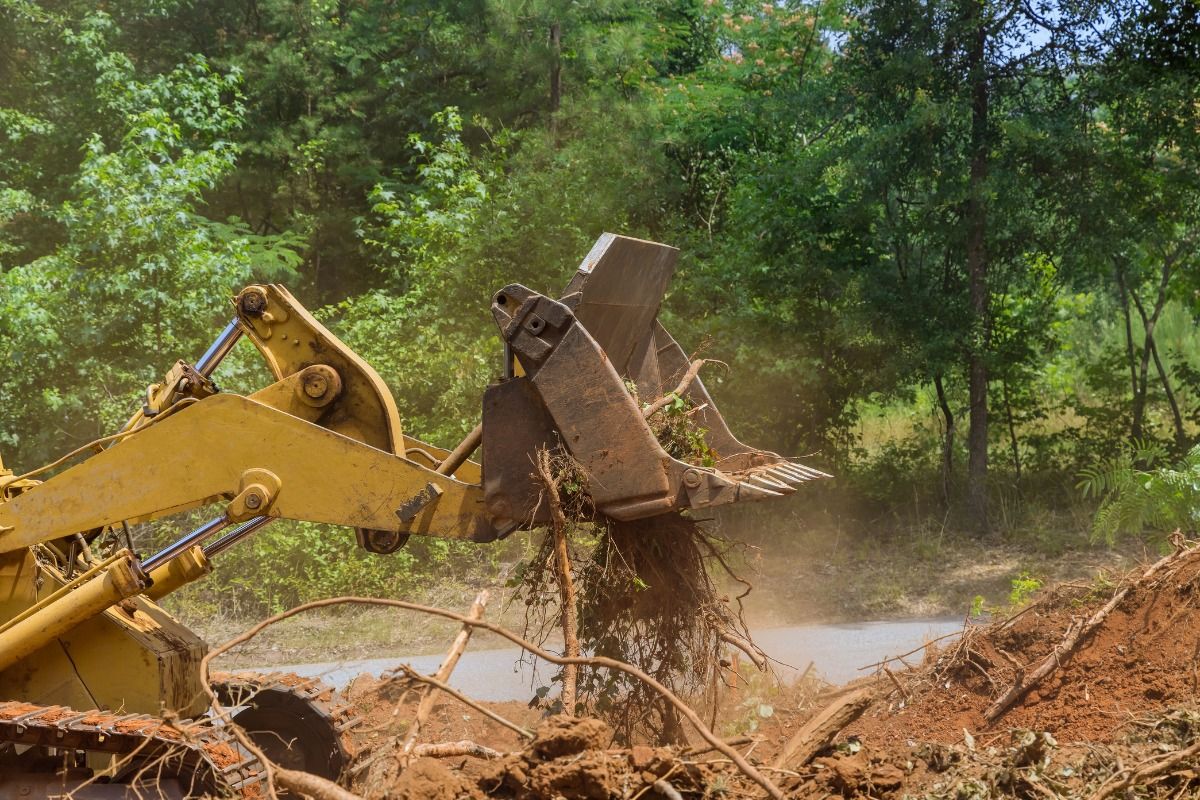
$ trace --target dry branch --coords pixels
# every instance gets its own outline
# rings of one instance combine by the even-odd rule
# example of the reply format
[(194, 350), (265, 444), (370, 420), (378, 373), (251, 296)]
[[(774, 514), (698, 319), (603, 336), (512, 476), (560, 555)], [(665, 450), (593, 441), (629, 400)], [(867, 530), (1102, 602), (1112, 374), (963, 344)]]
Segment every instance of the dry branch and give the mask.
[(413, 680), (427, 684), (442, 691), (468, 706), (476, 710), (501, 725), (515, 732), (524, 738), (529, 739), (533, 738), (532, 732), (512, 722), (472, 700), (438, 679), (419, 673), (409, 666), (403, 664), (398, 667), (405, 675)]
[(1052, 650), (1027, 676), (1024, 681), (1019, 675), (1016, 682), (985, 711), (985, 718), (990, 722), (994, 722), (1030, 691), (1058, 669), (1062, 661), (1067, 660), (1084, 640), (1107, 619), (1133, 589), (1144, 583), (1187, 551), (1182, 547), (1183, 537), (1177, 532), (1171, 537), (1176, 550), (1152, 565), (1135, 581), (1127, 585), (1115, 594), (1111, 600), (1082, 625), (1072, 625), (1063, 638)]
[(790, 765), (798, 767), (804, 765), (829, 744), (837, 734), (861, 715), (876, 697), (875, 686), (867, 686), (841, 695), (810, 719), (786, 744), (772, 766), (776, 769), (782, 769)]
[(647, 419), (667, 406), (677, 398), (682, 396), (698, 375), (701, 369), (710, 359), (697, 359), (691, 363), (677, 386), (671, 391), (646, 406), (643, 410), (643, 417)]
[[(581, 653), (578, 631), (578, 613), (575, 588), (567, 543), (567, 532), (568, 522), (563, 509), (559, 490), (559, 479), (555, 477), (549, 452), (543, 448), (537, 455), (537, 467), (539, 476), (545, 487), (552, 518), (552, 529), (555, 572), (560, 596), (561, 625), (564, 637), (564, 652), (567, 657), (578, 657)], [(571, 664), (564, 667), (561, 700), (564, 713), (574, 716), (577, 697), (578, 665)]]
[(760, 671), (765, 670), (767, 663), (767, 659), (750, 643), (740, 637), (734, 635), (727, 632), (721, 632), (718, 635), (721, 640), (745, 654), (754, 664)]
[[(777, 800), (785, 800), (782, 790), (731, 747), (713, 733), (690, 707), (660, 682), (636, 667), (618, 660), (601, 656), (562, 657), (548, 651), (499, 625), (481, 620), (472, 620), (467, 616), (447, 610), (394, 599), (346, 596), (319, 600), (300, 605), (261, 621), (243, 633), (212, 650), (205, 658), (201, 666), (207, 676), (207, 662), (231, 649), (252, 639), (268, 627), (301, 613), (315, 609), (348, 604), (371, 605), (399, 608), (440, 617), (487, 630), (523, 648), (535, 656), (560, 666), (571, 664), (617, 670), (645, 683), (661, 695), (686, 718), (705, 741), (731, 760), (739, 770)], [(217, 699), (209, 693), (214, 704)]]
[(293, 793), (316, 800), (363, 800), (360, 796), (348, 791), (334, 783), (318, 776), (306, 772), (287, 769), (277, 766), (273, 766), (274, 778), (280, 786)]
[(1190, 772), (1194, 768), (1195, 760), (1200, 754), (1200, 741), (1186, 748), (1166, 754), (1137, 769), (1120, 771), (1102, 784), (1087, 800), (1103, 800), (1117, 794), (1124, 794), (1131, 788), (1147, 782), (1151, 779), (1171, 773), (1175, 767), (1182, 766)]
[(445, 758), (468, 756), (491, 760), (503, 758), (506, 754), (471, 741), (463, 740), (463, 741), (432, 744), (424, 744), (414, 747), (410, 754), (414, 757)]
[[(433, 709), (437, 697), (438, 687), (429, 684), (421, 699), (401, 751), (406, 754), (410, 753), (415, 746), (422, 727)], [(444, 660), (433, 677), (444, 684), (449, 679), (468, 643), (473, 630), (471, 626), (464, 625), (454, 640)], [(479, 592), (468, 612), (470, 619), (477, 620), (482, 617), (488, 600), (488, 593), (486, 589)]]

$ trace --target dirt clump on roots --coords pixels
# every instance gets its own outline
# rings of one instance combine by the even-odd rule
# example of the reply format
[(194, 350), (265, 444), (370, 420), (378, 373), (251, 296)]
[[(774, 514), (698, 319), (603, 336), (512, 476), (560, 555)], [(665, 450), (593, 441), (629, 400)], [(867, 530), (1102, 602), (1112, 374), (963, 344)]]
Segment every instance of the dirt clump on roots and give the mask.
[[(758, 664), (766, 664), (766, 657), (753, 643), (740, 603), (752, 586), (730, 569), (724, 553), (736, 544), (712, 536), (702, 523), (684, 514), (668, 514), (625, 522), (587, 517), (587, 506), (572, 499), (564, 502), (571, 529), (571, 560), (578, 597), (578, 638), (584, 652), (612, 658), (638, 667), (679, 696), (690, 699), (706, 718), (712, 714), (727, 670), (722, 661), (732, 645)], [(548, 711), (573, 710), (596, 715), (612, 725), (620, 742), (687, 743), (687, 733), (675, 708), (647, 684), (618, 671), (582, 668), (578, 678), (578, 709), (562, 709), (552, 701), (545, 705)], [(552, 537), (547, 535), (535, 557), (521, 569), (519, 592), (527, 606), (525, 635), (542, 644), (557, 633), (561, 600), (557, 586)], [(733, 597), (722, 593), (714, 582), (712, 570), (723, 570), (742, 590)], [(560, 459), (554, 466), (569, 477), (571, 464)], [(561, 683), (564, 672), (558, 671), (553, 680)]]
[(612, 741), (613, 731), (604, 723), (595, 719), (556, 716), (546, 720), (537, 729), (535, 738), (529, 747), (492, 764), (490, 770), (479, 779), (477, 786), (486, 796), (516, 800), (554, 800), (559, 797), (586, 800), (606, 800), (639, 796), (650, 798), (669, 797), (671, 792), (688, 797), (706, 797), (713, 786), (737, 779), (727, 775), (727, 765), (708, 765), (685, 759), (672, 749), (641, 746), (625, 749), (604, 749), (603, 744)]

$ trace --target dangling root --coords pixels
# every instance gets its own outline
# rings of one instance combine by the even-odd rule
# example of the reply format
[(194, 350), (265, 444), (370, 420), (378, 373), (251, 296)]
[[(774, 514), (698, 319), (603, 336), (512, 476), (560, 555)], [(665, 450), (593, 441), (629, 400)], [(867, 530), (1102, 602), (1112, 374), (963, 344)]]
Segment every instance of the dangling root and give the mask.
[[(576, 593), (567, 539), (568, 531), (568, 521), (563, 509), (559, 486), (563, 478), (554, 476), (553, 460), (549, 452), (543, 448), (537, 454), (537, 464), (538, 474), (544, 485), (551, 513), (551, 537), (553, 544), (553, 560), (555, 581), (559, 589), (559, 606), (564, 642), (564, 653), (568, 658), (578, 657), (581, 653), (578, 626)], [(572, 663), (563, 667), (561, 698), (564, 713), (574, 716), (577, 700), (577, 687), (578, 667)]]
[[(608, 523), (589, 561), (581, 570), (581, 635), (587, 646), (602, 654), (638, 665), (677, 693), (715, 704), (715, 690), (722, 680), (721, 651), (733, 640), (759, 664), (766, 661), (752, 641), (742, 618), (717, 591), (708, 570), (705, 551), (715, 555), (716, 548), (696, 521), (676, 513), (637, 521)], [(645, 732), (663, 741), (682, 742), (682, 728), (673, 708), (637, 682), (610, 675), (604, 682), (593, 676), (585, 685), (585, 692), (595, 703), (598, 711), (605, 712), (606, 701), (623, 699), (606, 710), (610, 722), (626, 737)]]

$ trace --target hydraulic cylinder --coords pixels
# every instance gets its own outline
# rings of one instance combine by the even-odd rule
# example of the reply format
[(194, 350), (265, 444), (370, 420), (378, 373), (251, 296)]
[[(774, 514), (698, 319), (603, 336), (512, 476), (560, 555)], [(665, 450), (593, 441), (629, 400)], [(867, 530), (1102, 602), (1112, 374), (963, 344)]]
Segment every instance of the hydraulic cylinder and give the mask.
[(132, 554), (125, 549), (102, 562), (55, 591), (0, 627), (0, 671), (9, 668), (87, 620), (96, 616), (123, 600), (139, 593), (145, 588), (145, 579)]

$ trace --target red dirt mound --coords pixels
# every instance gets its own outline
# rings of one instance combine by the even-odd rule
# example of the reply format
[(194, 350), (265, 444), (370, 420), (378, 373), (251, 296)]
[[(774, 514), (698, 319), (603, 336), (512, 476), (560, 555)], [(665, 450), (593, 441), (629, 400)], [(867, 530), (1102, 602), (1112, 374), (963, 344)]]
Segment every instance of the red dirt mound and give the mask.
[[(1112, 742), (1132, 718), (1195, 702), (1200, 666), (1200, 550), (1187, 550), (1168, 558), (1151, 578), (1133, 577), (1117, 585), (1067, 586), (1048, 593), (1016, 617), (981, 628), (968, 628), (962, 638), (924, 666), (895, 676), (899, 684), (844, 732), (876, 746), (916, 742), (962, 743), (965, 731), (985, 740), (1012, 728), (1051, 732), (1060, 742)], [(1128, 592), (1091, 633), (1080, 636), (1075, 647), (1063, 650), (1062, 643), (1123, 589)], [(1022, 681), (1028, 690), (1010, 709), (989, 721), (984, 714), (1001, 695)], [(1041, 682), (1031, 680), (1037, 665), (1048, 657), (1059, 665)]]

